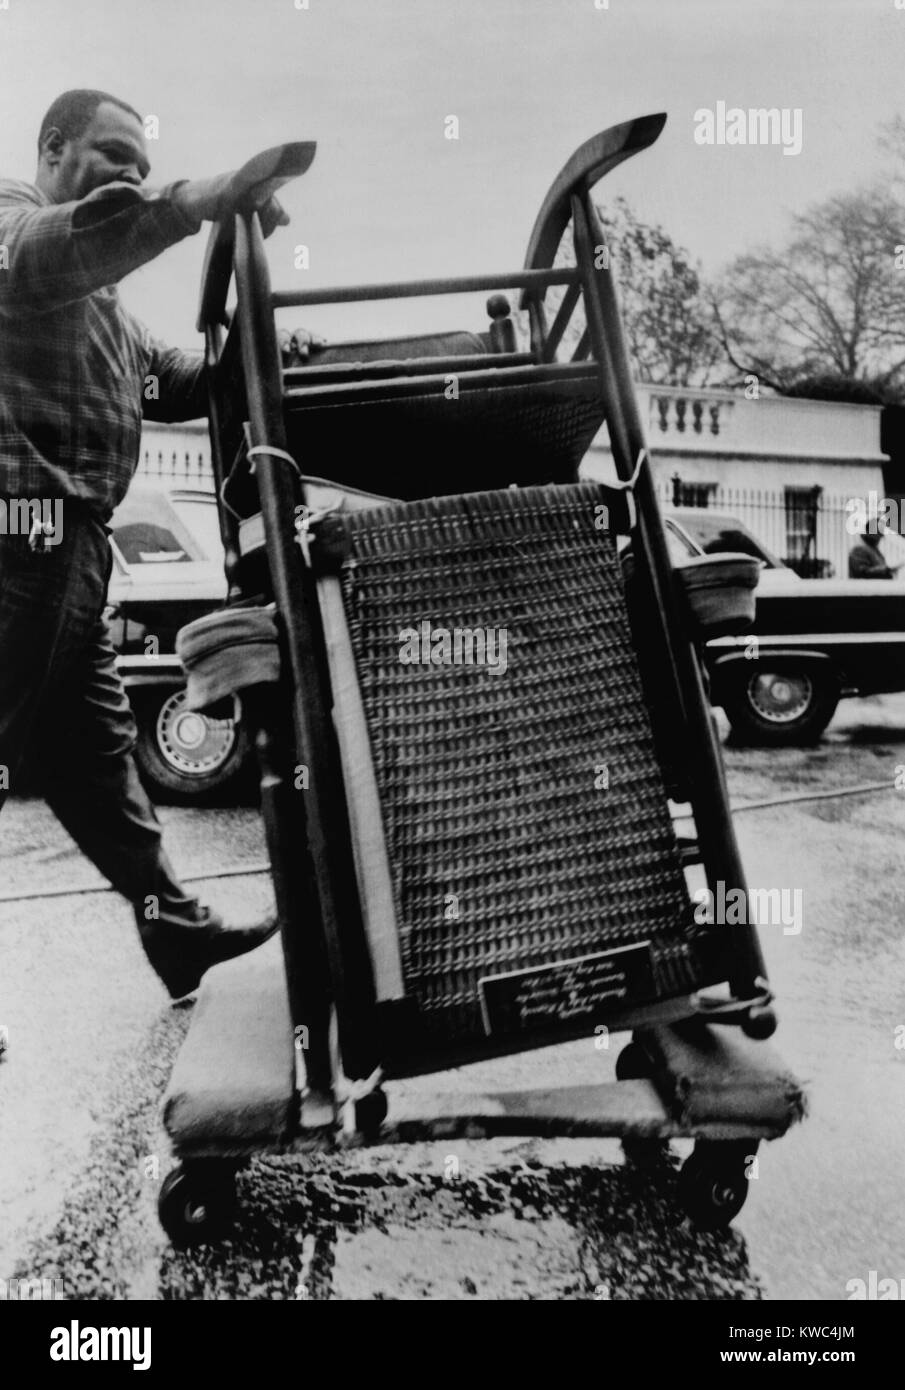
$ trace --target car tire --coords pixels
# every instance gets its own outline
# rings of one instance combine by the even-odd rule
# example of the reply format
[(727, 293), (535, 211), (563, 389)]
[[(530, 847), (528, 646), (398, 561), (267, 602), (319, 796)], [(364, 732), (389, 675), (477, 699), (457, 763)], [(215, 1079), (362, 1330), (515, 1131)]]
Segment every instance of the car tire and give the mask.
[(201, 803), (239, 788), (249, 760), (249, 739), (241, 717), (241, 704), (236, 696), (234, 719), (215, 719), (206, 714), (187, 710), (185, 689), (180, 687), (143, 692), (132, 700), (138, 728), (135, 756), (144, 783), (154, 799), (175, 804)]
[(815, 665), (770, 664), (765, 660), (743, 664), (750, 669), (724, 677), (724, 694), (722, 704), (735, 736), (739, 741), (760, 746), (802, 746), (816, 742), (832, 718), (840, 697), (838, 685), (831, 674)]

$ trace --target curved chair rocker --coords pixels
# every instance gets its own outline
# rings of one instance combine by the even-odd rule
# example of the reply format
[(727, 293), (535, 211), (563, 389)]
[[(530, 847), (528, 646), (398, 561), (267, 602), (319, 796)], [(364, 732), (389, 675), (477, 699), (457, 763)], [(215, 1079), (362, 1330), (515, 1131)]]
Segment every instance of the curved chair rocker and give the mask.
[[(222, 643), (230, 647), (228, 684), (242, 687), (262, 766), (262, 803), (283, 943), (209, 971), (164, 1102), (165, 1123), (181, 1163), (161, 1190), (160, 1219), (175, 1242), (214, 1239), (232, 1213), (235, 1171), (256, 1151), (482, 1133), (617, 1135), (637, 1160), (650, 1142), (688, 1135), (697, 1141), (679, 1179), (686, 1210), (706, 1226), (729, 1222), (745, 1200), (747, 1159), (803, 1113), (803, 1096), (766, 1041), (776, 1022), (755, 928), (697, 921), (689, 879), (746, 891), (690, 608), (669, 562), (610, 271), (597, 266), (604, 237), (590, 194), (597, 179), (656, 139), (666, 118), (653, 115), (608, 129), (575, 152), (543, 201), (523, 269), (511, 274), (273, 294), (255, 213), (216, 228), (209, 249), (198, 326), (205, 332), (212, 446), (232, 605), (205, 630), (186, 633), (184, 648), (209, 699)], [(433, 1110), (388, 1112), (380, 1082), (605, 1031), (632, 1030), (610, 1085), (440, 1098)], [(333, 346), (295, 366), (280, 362), (275, 308), (492, 290), (488, 330)], [(605, 422), (620, 484), (578, 481), (579, 462)], [(518, 290), (530, 324), (530, 345), (519, 351), (503, 290)], [(563, 356), (567, 326), (583, 305), (584, 327), (572, 356)], [(557, 248), (571, 228), (576, 268), (555, 267)], [(685, 802), (694, 833), (677, 834), (674, 802)], [(619, 557), (619, 538), (632, 541), (631, 582)], [(225, 297), (235, 272), (238, 312), (228, 318)], [(261, 642), (279, 659), (261, 666)]]

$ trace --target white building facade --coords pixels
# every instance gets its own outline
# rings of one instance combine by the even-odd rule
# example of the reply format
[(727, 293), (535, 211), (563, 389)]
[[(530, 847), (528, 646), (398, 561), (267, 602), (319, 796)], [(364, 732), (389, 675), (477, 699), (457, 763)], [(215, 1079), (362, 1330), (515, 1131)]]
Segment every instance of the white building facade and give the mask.
[[(845, 576), (847, 556), (854, 539), (847, 527), (849, 499), (883, 498), (885, 454), (880, 450), (880, 407), (765, 396), (753, 400), (737, 392), (637, 385), (637, 392), (647, 427), (652, 466), (663, 505), (706, 506), (738, 516), (777, 555), (805, 574)], [(139, 475), (166, 485), (212, 490), (213, 484), (207, 423), (200, 421), (171, 426), (147, 423), (143, 432)], [(606, 480), (615, 476), (606, 427), (601, 428), (582, 467), (583, 474)]]
[[(640, 385), (636, 387), (646, 425), (652, 465), (660, 499), (666, 505), (709, 507), (738, 516), (775, 554), (806, 574), (846, 576), (848, 552), (854, 540), (846, 525), (851, 513), (846, 504), (853, 498), (883, 497), (885, 456), (880, 447), (881, 407), (768, 396), (750, 400), (740, 393), (713, 389), (698, 390)], [(607, 430), (602, 428), (582, 468), (585, 473), (605, 480), (614, 476)]]

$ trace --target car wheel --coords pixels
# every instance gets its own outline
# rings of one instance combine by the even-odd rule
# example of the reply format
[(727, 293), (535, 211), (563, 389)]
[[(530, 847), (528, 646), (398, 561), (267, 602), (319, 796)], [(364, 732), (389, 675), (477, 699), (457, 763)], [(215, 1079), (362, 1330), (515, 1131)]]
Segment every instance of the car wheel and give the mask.
[(249, 753), (248, 738), (241, 721), (241, 704), (235, 696), (234, 717), (217, 719), (187, 708), (185, 688), (146, 694), (135, 702), (138, 736), (135, 754), (143, 779), (153, 795), (162, 800), (181, 803), (203, 801), (215, 793), (220, 793), (238, 782)]
[(758, 660), (742, 675), (735, 674), (724, 698), (723, 706), (734, 733), (744, 741), (765, 746), (794, 746), (815, 742), (831, 719), (839, 701), (839, 689), (829, 673), (811, 665), (771, 667)]

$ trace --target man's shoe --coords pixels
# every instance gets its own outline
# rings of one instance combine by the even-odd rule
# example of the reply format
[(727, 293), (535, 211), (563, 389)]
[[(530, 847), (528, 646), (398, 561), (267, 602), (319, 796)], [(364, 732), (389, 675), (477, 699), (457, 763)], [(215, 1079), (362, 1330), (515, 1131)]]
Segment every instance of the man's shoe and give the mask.
[(226, 927), (220, 915), (205, 907), (200, 922), (181, 925), (163, 921), (138, 922), (143, 946), (150, 963), (164, 984), (173, 999), (178, 999), (196, 990), (205, 972), (213, 965), (236, 957), (260, 946), (274, 934), (279, 924), (275, 917), (250, 926)]

